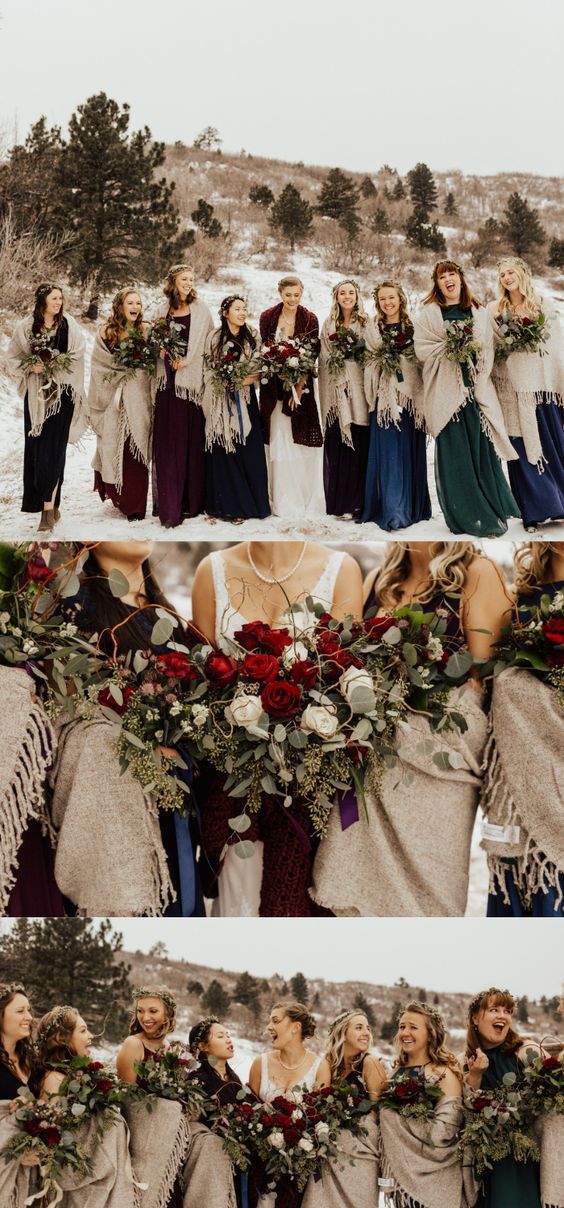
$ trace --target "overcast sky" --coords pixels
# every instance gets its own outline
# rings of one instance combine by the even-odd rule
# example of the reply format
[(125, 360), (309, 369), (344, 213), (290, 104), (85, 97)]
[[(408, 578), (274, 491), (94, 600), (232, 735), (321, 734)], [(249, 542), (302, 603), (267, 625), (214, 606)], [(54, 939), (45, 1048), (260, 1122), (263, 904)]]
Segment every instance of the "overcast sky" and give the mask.
[(103, 90), (117, 100), (130, 102), (134, 126), (148, 124), (156, 138), (189, 143), (208, 123), (220, 129), (225, 149), (373, 172), (386, 161), (403, 173), (421, 159), (437, 170), (456, 168), (473, 174), (518, 171), (563, 175), (563, 144), (560, 132), (564, 98), (562, 60), (564, 5), (558, 0), (475, 0), (471, 5), (447, 0), (403, 0), (398, 4), (364, 0), (348, 6), (329, 0), (286, 0), (285, 5), (265, 5), (262, 0), (197, 0), (167, 6), (147, 0), (118, 4), (113, 0), (47, 0), (0, 0), (0, 119), (10, 139), (16, 127), (21, 142), (32, 122), (45, 112), (50, 122), (65, 126), (71, 112), (90, 95)]

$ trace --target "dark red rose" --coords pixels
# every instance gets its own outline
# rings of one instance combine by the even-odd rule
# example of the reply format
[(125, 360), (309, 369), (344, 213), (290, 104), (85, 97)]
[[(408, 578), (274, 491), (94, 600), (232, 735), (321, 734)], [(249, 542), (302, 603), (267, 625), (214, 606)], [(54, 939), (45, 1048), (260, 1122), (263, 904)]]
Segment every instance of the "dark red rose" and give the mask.
[(23, 1123), (22, 1127), (24, 1132), (31, 1136), (37, 1136), (40, 1131), (40, 1127), (37, 1121), (32, 1120), (28, 1120)]
[(291, 1115), (294, 1109), (294, 1105), (287, 1099), (282, 1094), (273, 1098), (272, 1105), (277, 1111), (284, 1110)]
[(328, 661), (324, 663), (324, 672), (325, 678), (331, 681), (337, 681), (347, 668), (352, 667), (361, 668), (363, 665), (357, 656), (353, 655), (343, 648), (340, 648), (337, 652), (329, 657)]
[(347, 756), (355, 766), (357, 766), (363, 763), (367, 756), (367, 749), (359, 746), (355, 743), (347, 743), (345, 748)]
[(263, 1113), (259, 1118), (261, 1124), (265, 1127), (270, 1126), (272, 1117), (267, 1113)]
[(248, 1117), (253, 1115), (253, 1108), (250, 1104), (244, 1103), (240, 1105), (240, 1110), (242, 1114)]
[(102, 1093), (106, 1094), (112, 1089), (114, 1084), (111, 1079), (103, 1079), (101, 1080), (96, 1080), (94, 1084), (96, 1089)]
[(41, 1131), (42, 1140), (48, 1145), (55, 1146), (59, 1144), (61, 1140), (61, 1132), (55, 1127), (49, 1127)]
[(292, 638), (287, 628), (273, 629), (268, 625), (259, 621), (246, 623), (241, 630), (235, 632), (235, 638), (247, 651), (268, 653), (279, 656), (287, 646), (291, 645)]
[(544, 637), (553, 644), (564, 644), (564, 617), (554, 617), (545, 622), (543, 626)]
[(99, 1070), (104, 1068), (103, 1063), (96, 1061), (94, 1061), (89, 1063), (87, 1067), (86, 1066), (87, 1071)]
[(52, 354), (51, 350), (47, 349), (40, 349), (35, 355), (45, 364), (50, 362), (52, 358)]
[(330, 1087), (325, 1087), (320, 1089), (320, 1092), (319, 1092), (321, 1096), (326, 1098), (330, 1096), (333, 1092), (333, 1088), (329, 1086)]
[(301, 694), (299, 687), (290, 681), (283, 679), (266, 684), (261, 694), (261, 701), (265, 710), (269, 715), (277, 717), (289, 717), (298, 712), (300, 706)]
[(553, 653), (546, 656), (545, 660), (548, 666), (556, 668), (564, 667), (564, 646), (556, 647)]
[(48, 568), (42, 559), (31, 558), (27, 565), (26, 572), (26, 581), (30, 581), (38, 583), (48, 582), (54, 578), (54, 572)]
[(180, 652), (171, 652), (160, 655), (157, 661), (156, 666), (158, 671), (167, 677), (182, 680), (194, 680), (198, 678), (198, 673), (188, 656)]
[(313, 687), (318, 677), (318, 666), (309, 659), (297, 660), (292, 666), (290, 670), (290, 677), (293, 683), (297, 685), (301, 685), (307, 689)]
[(331, 630), (323, 630), (318, 637), (316, 642), (317, 650), (324, 655), (332, 655), (341, 649), (341, 644), (338, 634)]
[(109, 688), (105, 686), (98, 694), (98, 703), (112, 710), (121, 716), (125, 713), (130, 698), (133, 694), (133, 689), (128, 687), (121, 688), (122, 696), (122, 704), (118, 703), (111, 694)]
[(399, 1083), (395, 1088), (395, 1093), (396, 1097), (400, 1098), (404, 1098), (409, 1096), (409, 1090), (407, 1085), (403, 1083)]
[(272, 1127), (280, 1128), (284, 1129), (291, 1126), (292, 1121), (291, 1119), (291, 1115), (280, 1112), (270, 1117), (270, 1123)]
[(205, 670), (206, 674), (211, 681), (221, 687), (227, 687), (235, 683), (238, 677), (239, 669), (237, 662), (232, 658), (218, 652), (212, 652), (208, 657), (205, 664)]
[(561, 1063), (556, 1057), (550, 1057), (543, 1060), (542, 1067), (545, 1070), (552, 1070), (561, 1068)]
[(270, 682), (276, 678), (279, 674), (280, 666), (277, 658), (271, 654), (255, 653), (246, 656), (241, 667), (241, 676), (246, 679), (262, 684)]
[(373, 637), (377, 639), (381, 638), (387, 630), (397, 623), (394, 618), (388, 617), (379, 617), (375, 616), (364, 620), (364, 625), (365, 631)]
[(300, 1132), (297, 1127), (293, 1126), (284, 1130), (284, 1138), (287, 1144), (294, 1144), (300, 1140)]
[(526, 317), (522, 317), (522, 325), (526, 326), (530, 326), (531, 322), (530, 318), (525, 316)]
[(490, 1099), (484, 1096), (476, 1099), (472, 1102), (472, 1109), (477, 1112), (481, 1111), (486, 1107), (490, 1106)]

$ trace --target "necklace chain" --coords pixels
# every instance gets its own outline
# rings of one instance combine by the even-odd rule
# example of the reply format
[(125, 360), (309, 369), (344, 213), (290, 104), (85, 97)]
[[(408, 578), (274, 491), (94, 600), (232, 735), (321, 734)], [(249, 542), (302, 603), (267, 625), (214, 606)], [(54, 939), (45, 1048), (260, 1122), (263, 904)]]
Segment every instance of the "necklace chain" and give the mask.
[(263, 574), (257, 567), (252, 556), (251, 549), (251, 543), (247, 542), (247, 558), (252, 569), (257, 578), (269, 586), (283, 583), (290, 579), (298, 570), (303, 560), (306, 551), (307, 543), (304, 540), (300, 554), (295, 564), (285, 575), (272, 578)]
[(287, 1065), (283, 1062), (281, 1057), (278, 1052), (278, 1060), (283, 1069), (289, 1072), (293, 1072), (300, 1068), (303, 1064), (307, 1056), (307, 1053), (304, 1053), (304, 1055), (298, 1064), (293, 1066)]

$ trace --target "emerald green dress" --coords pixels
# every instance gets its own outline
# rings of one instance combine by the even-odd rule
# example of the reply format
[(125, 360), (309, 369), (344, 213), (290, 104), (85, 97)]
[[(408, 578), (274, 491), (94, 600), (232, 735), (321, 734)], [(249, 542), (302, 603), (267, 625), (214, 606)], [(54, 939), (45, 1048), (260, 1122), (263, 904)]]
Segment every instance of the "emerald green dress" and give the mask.
[[(481, 1203), (481, 1208), (541, 1208), (540, 1191), (540, 1168), (537, 1162), (518, 1162), (509, 1157), (494, 1164), (493, 1170), (486, 1174), (484, 1189), (484, 1197)], [(506, 1072), (517, 1073), (521, 1064), (515, 1055), (504, 1053), (497, 1049), (488, 1049), (489, 1066), (482, 1079), (482, 1088), (490, 1090), (499, 1087)]]
[[(454, 533), (485, 537), (499, 536), (507, 531), (507, 518), (511, 516), (520, 517), (520, 511), (506, 480), (496, 450), (481, 426), (479, 405), (472, 395), (466, 404), (448, 423), (435, 440), (435, 474), (439, 503), (449, 529)], [(442, 308), (443, 320), (472, 320), (472, 311), (457, 304)], [(461, 365), (464, 385), (470, 388), (471, 380), (466, 365)]]

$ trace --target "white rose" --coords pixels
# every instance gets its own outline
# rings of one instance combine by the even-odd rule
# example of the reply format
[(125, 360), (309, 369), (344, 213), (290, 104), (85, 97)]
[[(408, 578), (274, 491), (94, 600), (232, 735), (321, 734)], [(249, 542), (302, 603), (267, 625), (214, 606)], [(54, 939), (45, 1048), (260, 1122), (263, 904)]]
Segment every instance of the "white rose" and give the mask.
[(443, 645), (439, 638), (433, 635), (430, 635), (427, 642), (426, 648), (431, 658), (435, 660), (439, 659), (443, 653)]
[(307, 1137), (302, 1137), (298, 1143), (298, 1147), (307, 1153), (312, 1151), (314, 1147), (312, 1141)]
[(0, 632), (6, 635), (7, 631), (7, 626), (10, 619), (10, 614), (7, 612), (2, 612), (0, 615)]
[(342, 694), (350, 705), (353, 692), (359, 688), (363, 688), (373, 690), (374, 687), (371, 675), (364, 669), (353, 667), (349, 667), (344, 671), (339, 680), (339, 686)]
[(283, 656), (283, 660), (286, 665), (291, 665), (297, 661), (302, 661), (308, 659), (310, 653), (304, 643), (298, 640), (285, 649)]
[(324, 739), (332, 738), (338, 730), (338, 720), (335, 706), (331, 704), (325, 705), (314, 705), (310, 704), (304, 709), (300, 725), (301, 731), (314, 733)]
[(172, 717), (177, 716), (182, 712), (182, 707), (179, 701), (175, 701), (170, 707), (169, 713)]
[(299, 361), (299, 357), (295, 356), (287, 358), (286, 364), (290, 367), (295, 368), (299, 367), (300, 362)]
[(197, 704), (193, 706), (192, 715), (192, 719), (195, 726), (199, 727), (203, 727), (207, 720), (209, 713), (209, 708), (202, 704)]
[(322, 1139), (329, 1135), (330, 1130), (328, 1124), (323, 1121), (319, 1121), (315, 1126), (315, 1132), (318, 1137)]
[(230, 706), (230, 711), (235, 723), (245, 728), (256, 724), (262, 712), (262, 704), (259, 696), (242, 693), (233, 700)]
[(268, 1139), (269, 1143), (273, 1148), (278, 1149), (283, 1148), (285, 1143), (283, 1134), (281, 1131), (275, 1130), (270, 1135)]

